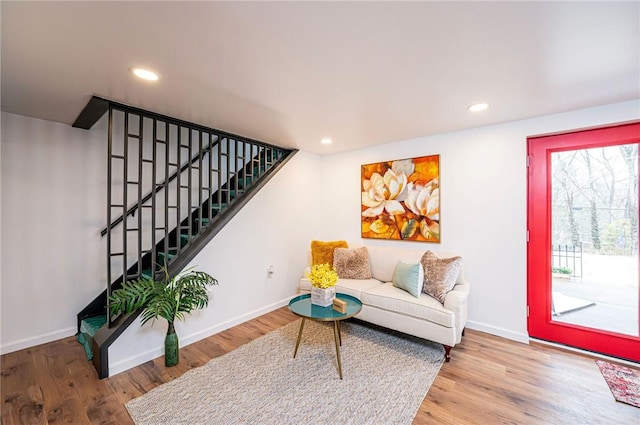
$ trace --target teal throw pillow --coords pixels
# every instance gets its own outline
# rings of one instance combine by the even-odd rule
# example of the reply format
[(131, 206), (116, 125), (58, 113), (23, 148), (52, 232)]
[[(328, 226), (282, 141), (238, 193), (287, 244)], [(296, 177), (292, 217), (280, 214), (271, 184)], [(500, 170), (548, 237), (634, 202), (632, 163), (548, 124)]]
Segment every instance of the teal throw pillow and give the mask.
[(396, 266), (393, 277), (393, 286), (404, 290), (408, 292), (414, 297), (419, 298), (422, 291), (422, 287), (424, 279), (423, 272), (423, 268), (420, 263), (414, 264), (409, 264), (402, 261), (399, 261)]

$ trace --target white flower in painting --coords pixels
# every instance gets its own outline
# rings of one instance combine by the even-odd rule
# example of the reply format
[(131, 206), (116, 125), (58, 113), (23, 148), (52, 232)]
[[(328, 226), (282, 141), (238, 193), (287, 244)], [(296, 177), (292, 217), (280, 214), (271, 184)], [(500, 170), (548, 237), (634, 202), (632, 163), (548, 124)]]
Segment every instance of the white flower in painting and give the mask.
[(418, 185), (413, 186), (409, 191), (404, 204), (415, 214), (420, 216), (427, 217), (431, 220), (438, 221), (439, 219), (439, 189), (437, 179), (433, 179), (424, 186)]
[(405, 160), (393, 161), (392, 168), (393, 172), (397, 175), (403, 174), (406, 176), (411, 176), (415, 169), (415, 165), (412, 159), (407, 159)]
[(378, 173), (373, 173), (370, 179), (363, 181), (362, 204), (368, 208), (361, 214), (366, 217), (375, 217), (381, 214), (385, 210), (390, 214), (402, 214), (406, 211), (400, 202), (404, 201), (408, 192), (411, 188), (412, 184), (407, 184), (407, 176), (403, 173), (396, 174), (393, 170), (388, 169), (383, 177)]

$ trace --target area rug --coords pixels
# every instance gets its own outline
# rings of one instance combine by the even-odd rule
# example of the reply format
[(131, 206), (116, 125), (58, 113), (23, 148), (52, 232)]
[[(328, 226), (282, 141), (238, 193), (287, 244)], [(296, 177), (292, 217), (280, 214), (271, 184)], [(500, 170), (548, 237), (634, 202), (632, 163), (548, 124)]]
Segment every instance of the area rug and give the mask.
[(127, 403), (126, 407), (136, 425), (157, 424), (276, 424), (280, 425), (323, 424), (411, 424), (443, 362), (444, 350), (442, 346), (420, 339), (355, 322), (341, 323), (343, 380), (339, 380), (332, 324), (306, 321), (301, 343), (296, 359), (292, 358), (300, 319), (253, 341), (186, 373), (173, 381), (166, 383)]
[(640, 408), (640, 371), (628, 368), (620, 365), (610, 363), (603, 361), (595, 360), (605, 380), (616, 400)]

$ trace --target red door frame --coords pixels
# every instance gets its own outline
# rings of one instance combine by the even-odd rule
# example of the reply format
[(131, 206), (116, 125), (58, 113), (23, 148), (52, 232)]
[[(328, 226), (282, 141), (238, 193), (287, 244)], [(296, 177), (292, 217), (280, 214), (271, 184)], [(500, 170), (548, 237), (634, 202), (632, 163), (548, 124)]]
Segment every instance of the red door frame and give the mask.
[[(551, 222), (551, 171), (549, 167), (551, 153), (566, 150), (574, 150), (629, 143), (640, 143), (640, 122), (636, 122), (606, 127), (577, 131), (569, 133), (527, 138), (527, 146), (529, 159), (527, 199), (528, 203), (527, 225), (529, 236), (527, 251), (527, 299), (529, 315), (528, 320), (528, 330), (530, 337), (541, 339), (633, 361), (640, 362), (640, 337), (631, 336), (553, 321), (551, 315)], [(640, 307), (640, 290), (638, 300)]]

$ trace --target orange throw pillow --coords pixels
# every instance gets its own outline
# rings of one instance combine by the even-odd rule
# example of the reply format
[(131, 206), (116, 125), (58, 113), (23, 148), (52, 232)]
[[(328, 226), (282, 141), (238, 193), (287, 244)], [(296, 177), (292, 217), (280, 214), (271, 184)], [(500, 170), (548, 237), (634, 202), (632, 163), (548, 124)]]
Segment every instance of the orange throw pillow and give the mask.
[(343, 240), (325, 242), (321, 241), (313, 240), (311, 243), (311, 251), (312, 261), (311, 265), (324, 264), (328, 264), (333, 266), (333, 259), (334, 261), (333, 253), (336, 248), (348, 248), (347, 242)]

